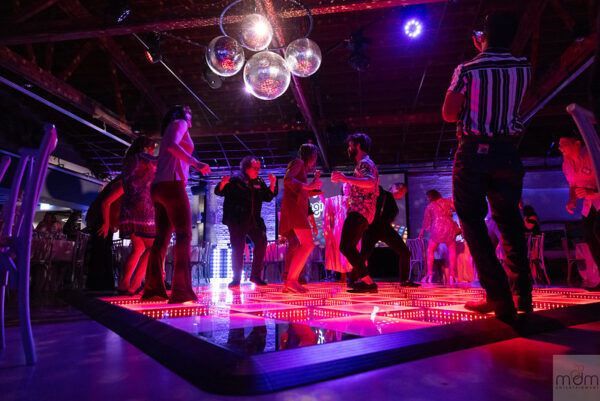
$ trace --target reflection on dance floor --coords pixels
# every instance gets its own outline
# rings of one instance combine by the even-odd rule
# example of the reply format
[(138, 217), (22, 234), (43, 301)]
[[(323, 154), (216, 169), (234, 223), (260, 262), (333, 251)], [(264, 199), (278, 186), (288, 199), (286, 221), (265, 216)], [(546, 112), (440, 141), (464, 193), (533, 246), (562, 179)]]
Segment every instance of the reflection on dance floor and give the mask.
[[(482, 298), (485, 294), (481, 288), (466, 286), (444, 287), (432, 285), (415, 288), (401, 287), (396, 283), (378, 283), (380, 291), (376, 294), (348, 294), (344, 286), (337, 283), (313, 283), (306, 286), (310, 291), (305, 294), (285, 294), (281, 292), (281, 285), (271, 284), (265, 287), (258, 287), (248, 284), (234, 290), (228, 289), (226, 283), (197, 288), (198, 302), (181, 305), (152, 302), (140, 302), (139, 297), (105, 297), (101, 300), (138, 312), (195, 335), (205, 340), (242, 354), (253, 354), (347, 340), (464, 321), (493, 317), (493, 315), (480, 315), (463, 308), (465, 302)], [(552, 309), (588, 303), (600, 302), (600, 294), (572, 288), (535, 288), (533, 295), (534, 310)]]

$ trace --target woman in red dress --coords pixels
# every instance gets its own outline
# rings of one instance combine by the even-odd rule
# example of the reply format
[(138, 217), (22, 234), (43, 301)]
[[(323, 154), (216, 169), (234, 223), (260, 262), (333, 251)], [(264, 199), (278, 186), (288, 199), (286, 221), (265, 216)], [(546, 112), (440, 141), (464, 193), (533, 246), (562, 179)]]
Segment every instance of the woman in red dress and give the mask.
[(307, 290), (298, 283), (298, 277), (314, 247), (312, 234), (308, 216), (309, 191), (321, 189), (320, 171), (316, 171), (314, 180), (309, 185), (306, 173), (315, 166), (318, 154), (318, 148), (311, 144), (303, 144), (299, 151), (299, 158), (291, 161), (288, 165), (284, 180), (284, 188), (279, 229), (279, 234), (283, 237), (287, 238), (289, 246), (285, 258), (285, 264), (290, 267), (282, 291), (287, 292), (306, 292)]

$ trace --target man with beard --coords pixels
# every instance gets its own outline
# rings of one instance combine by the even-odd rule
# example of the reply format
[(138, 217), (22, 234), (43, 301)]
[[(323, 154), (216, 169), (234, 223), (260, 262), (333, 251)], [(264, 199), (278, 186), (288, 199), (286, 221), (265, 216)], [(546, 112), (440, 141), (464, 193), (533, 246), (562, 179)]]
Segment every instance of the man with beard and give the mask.
[(377, 199), (379, 194), (379, 180), (377, 168), (368, 155), (372, 141), (366, 134), (356, 133), (349, 136), (347, 140), (348, 146), (348, 155), (356, 164), (353, 177), (347, 177), (342, 172), (336, 171), (332, 172), (331, 181), (334, 183), (338, 182), (350, 184), (350, 192), (348, 198), (347, 216), (342, 231), (340, 243), (340, 251), (353, 266), (353, 275), (359, 279), (348, 292), (357, 293), (378, 293), (378, 287), (371, 278), (365, 263), (365, 259), (357, 248), (358, 243), (366, 230), (373, 221), (375, 216)]

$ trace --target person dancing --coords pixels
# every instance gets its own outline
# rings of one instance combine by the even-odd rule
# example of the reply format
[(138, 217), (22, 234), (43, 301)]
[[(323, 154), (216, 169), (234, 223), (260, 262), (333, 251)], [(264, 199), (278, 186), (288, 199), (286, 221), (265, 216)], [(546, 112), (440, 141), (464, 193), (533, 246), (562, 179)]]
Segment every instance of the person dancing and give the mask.
[(446, 283), (453, 284), (456, 280), (456, 236), (460, 233), (460, 229), (456, 222), (452, 219), (454, 208), (452, 200), (443, 198), (438, 191), (433, 189), (426, 192), (429, 203), (426, 208), (422, 228), (418, 238), (423, 238), (425, 231), (430, 231), (430, 236), (427, 253), (427, 275), (423, 277), (422, 282), (432, 283), (434, 253), (440, 243), (444, 243), (447, 245), (449, 254), (449, 269), (444, 269), (444, 278)]
[(233, 280), (227, 287), (232, 288), (239, 286), (242, 272), (244, 251), (246, 238), (250, 237), (254, 245), (254, 251), (250, 281), (260, 287), (268, 284), (262, 280), (263, 263), (267, 246), (266, 227), (261, 215), (262, 203), (271, 201), (276, 194), (276, 176), (269, 173), (269, 188), (259, 176), (261, 164), (255, 156), (245, 156), (240, 163), (240, 173), (233, 177), (224, 176), (214, 191), (215, 195), (224, 197), (223, 210), (223, 224), (227, 225), (230, 235), (230, 242), (232, 250), (232, 258)]
[[(456, 152), (453, 170), (453, 192), (454, 204), (482, 286), (486, 292), (486, 300), (479, 302), (467, 302), (464, 308), (483, 314), (493, 312), (502, 319), (512, 319), (517, 310), (528, 312), (533, 310), (531, 293), (532, 288), (523, 223), (518, 207), (521, 197), (524, 171), (517, 148), (518, 138), (523, 130), (523, 123), (518, 113), (522, 98), (530, 82), (531, 66), (525, 58), (516, 58), (509, 52), (518, 27), (518, 20), (515, 15), (505, 12), (494, 12), (486, 17), (483, 36), (474, 38), (474, 43), (480, 54), (470, 61), (458, 65), (454, 72), (442, 109), (443, 118), (447, 122), (457, 122), (457, 134), (459, 138), (459, 146)], [(504, 269), (496, 256), (484, 221), (487, 210), (486, 197), (489, 202), (493, 217), (499, 229), (505, 254)]]
[(172, 233), (175, 231), (174, 266), (172, 285), (172, 293), (168, 303), (180, 303), (197, 300), (191, 281), (191, 211), (188, 197), (185, 189), (189, 175), (189, 167), (192, 166), (203, 174), (211, 173), (208, 165), (199, 161), (192, 156), (194, 145), (189, 133), (192, 123), (191, 109), (187, 106), (175, 106), (168, 111), (163, 120), (162, 131), (156, 174), (151, 187), (151, 196), (155, 210), (156, 239), (151, 248), (150, 256), (142, 299), (168, 299), (162, 273), (167, 250)]
[(308, 184), (307, 172), (314, 167), (318, 156), (318, 150), (315, 145), (308, 143), (301, 146), (299, 150), (299, 158), (293, 160), (288, 164), (284, 180), (284, 189), (281, 207), (281, 216), (279, 228), (279, 234), (287, 239), (289, 246), (285, 258), (285, 265), (290, 267), (285, 279), (283, 292), (306, 292), (307, 290), (298, 283), (298, 278), (308, 258), (314, 247), (313, 238), (308, 218), (309, 198), (309, 191), (321, 188), (320, 172), (316, 171), (312, 182)]
[(117, 288), (120, 294), (133, 295), (139, 292), (146, 271), (149, 254), (155, 237), (155, 213), (150, 194), (150, 186), (156, 170), (156, 159), (152, 156), (157, 145), (152, 139), (146, 136), (140, 136), (133, 141), (124, 158), (122, 172), (122, 184), (113, 195), (104, 200), (102, 204), (104, 222), (98, 233), (105, 238), (110, 231), (109, 218), (109, 212), (113, 201), (122, 196), (121, 201), (119, 234), (121, 238), (131, 239), (133, 248), (126, 261), (123, 276)]
[(359, 279), (348, 292), (359, 293), (371, 292), (378, 293), (378, 287), (370, 277), (363, 255), (358, 251), (357, 246), (363, 234), (374, 220), (377, 200), (379, 193), (379, 178), (377, 168), (368, 155), (372, 141), (366, 134), (357, 133), (348, 136), (348, 155), (356, 164), (353, 177), (347, 177), (342, 172), (334, 171), (331, 177), (332, 183), (340, 182), (350, 185), (347, 214), (342, 231), (340, 243), (340, 251), (346, 257), (353, 267), (353, 272)]
[(379, 240), (383, 242), (399, 256), (399, 280), (402, 286), (418, 287), (419, 285), (408, 280), (410, 259), (410, 250), (404, 242), (400, 234), (394, 229), (392, 225), (399, 211), (396, 200), (405, 196), (407, 192), (407, 187), (401, 183), (396, 183), (391, 186), (390, 191), (386, 191), (380, 185), (379, 190), (379, 195), (377, 199), (375, 217), (363, 235), (361, 247), (361, 254), (366, 262), (369, 258)]

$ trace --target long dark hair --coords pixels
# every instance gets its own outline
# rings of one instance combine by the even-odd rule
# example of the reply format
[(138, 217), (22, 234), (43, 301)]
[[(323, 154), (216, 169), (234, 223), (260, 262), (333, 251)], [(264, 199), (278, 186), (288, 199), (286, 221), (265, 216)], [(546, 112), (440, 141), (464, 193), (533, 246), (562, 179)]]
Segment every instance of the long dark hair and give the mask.
[(161, 136), (163, 136), (166, 129), (168, 125), (172, 122), (176, 120), (186, 120), (185, 113), (191, 113), (190, 107), (186, 105), (177, 105), (170, 108), (165, 115), (162, 122), (161, 131)]
[(426, 192), (426, 195), (430, 200), (432, 202), (442, 198), (441, 194), (436, 190), (435, 189), (431, 189)]
[(145, 149), (155, 143), (153, 139), (147, 136), (141, 135), (134, 140), (131, 145), (126, 152), (124, 159), (125, 160), (138, 154), (143, 153)]

